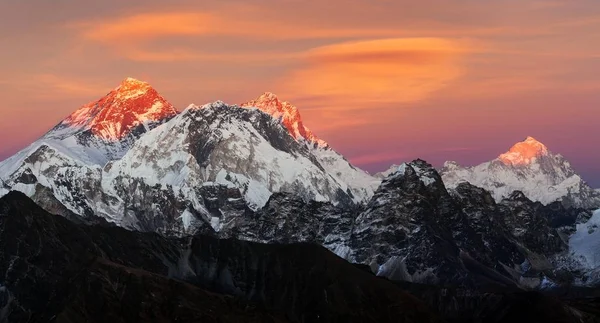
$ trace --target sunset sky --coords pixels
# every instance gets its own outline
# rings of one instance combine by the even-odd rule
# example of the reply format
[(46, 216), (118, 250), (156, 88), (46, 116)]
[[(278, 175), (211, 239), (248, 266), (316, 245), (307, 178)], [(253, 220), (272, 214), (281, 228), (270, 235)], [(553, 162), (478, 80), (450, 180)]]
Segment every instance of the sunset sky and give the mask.
[(238, 1), (224, 0), (178, 1), (136, 0), (132, 1), (0, 0), (0, 112), (0, 161), (24, 147), (83, 104), (103, 96), (128, 76), (149, 82), (180, 110), (191, 103), (200, 104), (219, 99), (229, 103), (242, 103), (269, 91), (299, 107), (306, 125), (354, 163), (372, 172), (383, 170), (392, 164), (420, 157), (438, 166), (450, 159), (469, 166), (497, 157), (515, 143), (531, 135), (567, 158), (590, 184), (600, 188), (600, 0), (336, 0), (320, 1), (272, 0)]

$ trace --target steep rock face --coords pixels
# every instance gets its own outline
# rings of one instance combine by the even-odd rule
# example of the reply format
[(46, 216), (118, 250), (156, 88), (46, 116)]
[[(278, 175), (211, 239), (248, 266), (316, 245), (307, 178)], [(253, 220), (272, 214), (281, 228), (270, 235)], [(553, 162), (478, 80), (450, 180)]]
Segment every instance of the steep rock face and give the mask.
[[(450, 191), (460, 210), (466, 217), (466, 221), (459, 226), (450, 223), (450, 226), (454, 232), (465, 232), (455, 236), (458, 244), (463, 246), (464, 250), (469, 250), (471, 257), (508, 277), (515, 282), (519, 282), (521, 276), (528, 274), (526, 270), (520, 266), (527, 258), (526, 249), (512, 234), (505, 222), (505, 218), (489, 192), (467, 183), (461, 183), (455, 189)], [(467, 225), (472, 231), (466, 231), (461, 227)], [(472, 238), (469, 234), (475, 234)], [(477, 238), (473, 242), (473, 237)]]
[(438, 175), (430, 166), (421, 161), (401, 165), (399, 171), (385, 179), (364, 211), (357, 217), (350, 244), (351, 253), (350, 261), (367, 264), (377, 273), (393, 279), (434, 283), (449, 281), (463, 282), (467, 271), (459, 260), (459, 249), (452, 241), (451, 232), (437, 223), (438, 210), (447, 214), (450, 197), (445, 190)]
[(566, 269), (572, 272), (579, 273), (576, 283), (591, 286), (597, 286), (600, 282), (600, 210), (596, 210), (593, 214), (587, 221), (582, 221), (576, 225), (573, 233), (569, 238), (569, 246), (570, 256), (566, 259), (559, 259)]
[(290, 193), (277, 193), (272, 195), (266, 205), (261, 209), (254, 213), (244, 217), (234, 217), (220, 233), (220, 237), (232, 237), (244, 240), (266, 243), (284, 243), (307, 242), (317, 243), (332, 251), (341, 257), (346, 257), (348, 253), (347, 244), (349, 240), (355, 219), (360, 211), (354, 207), (336, 207), (329, 203), (312, 201), (306, 202)]
[[(78, 226), (60, 217), (48, 214), (21, 193), (12, 192), (0, 200), (0, 273), (4, 294), (2, 317), (12, 323), (30, 320), (45, 321), (55, 317), (64, 322), (71, 322), (96, 316), (117, 321), (142, 321), (149, 318), (162, 317), (177, 320), (204, 318), (209, 321), (282, 322), (284, 316), (292, 322), (439, 322), (438, 318), (421, 302), (390, 283), (356, 268), (317, 245), (302, 244), (286, 245), (264, 245), (232, 240), (220, 240), (207, 236), (198, 236), (185, 239), (166, 238), (156, 234), (134, 232), (102, 226)], [(210, 293), (205, 290), (236, 296), (236, 300)]]
[(497, 201), (509, 196), (514, 191), (520, 191), (530, 199), (546, 204), (558, 201), (562, 202), (565, 206), (591, 209), (600, 207), (600, 195), (597, 190), (590, 188), (580, 176), (576, 174), (568, 161), (561, 155), (550, 152), (547, 147), (532, 137), (528, 137), (523, 141), (516, 144), (507, 152), (501, 155), (495, 160), (472, 167), (463, 167), (454, 162), (446, 162), (440, 172), (445, 183), (450, 188), (456, 187), (460, 182), (468, 182), (472, 184), (489, 190)]
[(487, 191), (464, 182), (448, 193), (437, 172), (428, 163), (418, 160), (401, 166), (394, 173), (385, 179), (364, 211), (357, 217), (349, 244), (351, 261), (369, 265), (375, 273), (392, 279), (428, 283), (458, 284), (465, 286), (539, 286), (546, 277), (554, 279), (557, 266), (553, 264), (554, 256), (567, 253), (567, 246), (556, 228), (551, 226), (544, 205), (525, 199), (508, 199), (498, 205)]
[(541, 254), (549, 254), (564, 251), (565, 247), (564, 241), (559, 236), (557, 230), (550, 225), (549, 219), (542, 215), (538, 211), (536, 204), (531, 202), (522, 192), (516, 191), (508, 197), (502, 200), (500, 204), (504, 209), (503, 215), (507, 226), (511, 230), (513, 235), (521, 240), (532, 250)]
[(5, 195), (10, 191), (10, 187), (0, 178), (0, 197), (1, 197)]

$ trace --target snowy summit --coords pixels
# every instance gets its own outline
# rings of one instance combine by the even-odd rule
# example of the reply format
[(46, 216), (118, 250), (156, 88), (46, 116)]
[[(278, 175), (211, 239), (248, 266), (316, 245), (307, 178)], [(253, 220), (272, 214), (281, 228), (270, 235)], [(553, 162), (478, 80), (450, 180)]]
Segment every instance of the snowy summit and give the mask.
[(567, 206), (574, 206), (586, 208), (600, 207), (600, 194), (589, 186), (575, 171), (567, 160), (561, 154), (554, 154), (542, 143), (532, 137), (527, 137), (524, 141), (518, 142), (507, 151), (494, 160), (471, 167), (463, 167), (452, 161), (446, 162), (440, 172), (444, 182), (448, 188), (454, 188), (462, 182), (467, 182), (490, 191), (497, 201), (509, 196), (515, 191), (521, 191), (530, 199), (546, 204), (557, 201), (561, 202)]
[(281, 119), (285, 127), (296, 140), (305, 140), (310, 143), (316, 144), (320, 147), (325, 147), (329, 146), (326, 142), (318, 138), (304, 125), (297, 107), (286, 101), (282, 101), (274, 94), (270, 92), (266, 92), (256, 99), (240, 105), (243, 107), (255, 107), (277, 119)]
[(121, 139), (131, 132), (135, 127), (151, 122), (155, 122), (175, 116), (178, 111), (169, 103), (153, 88), (147, 83), (131, 78), (126, 78), (119, 86), (97, 101), (85, 105), (66, 118), (58, 127), (62, 126), (70, 128), (89, 129), (96, 136), (108, 141), (116, 141)]
[(507, 165), (521, 166), (530, 164), (537, 158), (543, 156), (547, 156), (549, 152), (546, 146), (534, 138), (530, 136), (523, 141), (518, 143), (511, 147), (509, 151), (499, 156), (499, 160), (500, 160)]

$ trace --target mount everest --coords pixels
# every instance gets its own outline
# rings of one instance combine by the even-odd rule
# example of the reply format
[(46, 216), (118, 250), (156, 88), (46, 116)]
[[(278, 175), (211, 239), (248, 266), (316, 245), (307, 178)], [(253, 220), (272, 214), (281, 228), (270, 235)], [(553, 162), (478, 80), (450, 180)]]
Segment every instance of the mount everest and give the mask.
[(24, 193), (49, 212), (88, 223), (108, 222), (131, 230), (157, 232), (171, 237), (198, 233), (268, 243), (316, 242), (351, 262), (368, 266), (372, 272), (396, 280), (476, 286), (484, 285), (541, 286), (549, 281), (589, 284), (594, 281), (593, 268), (584, 252), (600, 243), (594, 235), (584, 236), (583, 227), (592, 216), (588, 209), (600, 207), (600, 194), (586, 185), (562, 156), (553, 154), (534, 138), (528, 138), (494, 161), (466, 169), (449, 161), (439, 172), (422, 160), (405, 163), (373, 176), (355, 167), (305, 126), (296, 107), (268, 93), (241, 105), (229, 105), (219, 101), (200, 106), (191, 105), (179, 113), (147, 83), (129, 78), (106, 96), (79, 109), (30, 146), (0, 164), (0, 197), (13, 189)]

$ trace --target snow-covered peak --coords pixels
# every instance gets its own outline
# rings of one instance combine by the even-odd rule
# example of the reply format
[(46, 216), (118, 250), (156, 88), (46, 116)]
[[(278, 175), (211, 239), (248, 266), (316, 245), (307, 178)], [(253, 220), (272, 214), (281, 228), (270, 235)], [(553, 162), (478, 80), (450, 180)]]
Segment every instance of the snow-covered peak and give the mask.
[(396, 168), (389, 176), (393, 177), (398, 176), (405, 176), (413, 173), (417, 175), (419, 179), (424, 185), (428, 186), (436, 182), (439, 177), (436, 173), (435, 169), (429, 164), (422, 160), (417, 159), (409, 163), (403, 163)]
[(138, 126), (167, 119), (177, 114), (176, 109), (168, 102), (153, 88), (147, 83), (131, 78), (127, 78), (117, 87), (99, 100), (86, 104), (63, 120), (54, 130), (61, 133), (85, 130), (90, 130), (93, 135), (106, 141), (117, 141), (126, 136)]
[(494, 197), (498, 201), (511, 195), (513, 191), (522, 191), (527, 198), (547, 204), (556, 201), (560, 201), (567, 206), (574, 206), (586, 208), (592, 208), (600, 205), (600, 194), (583, 181), (564, 157), (559, 154), (554, 154), (543, 144), (532, 137), (527, 137), (524, 141), (517, 143), (507, 152), (501, 155), (496, 159), (471, 167), (463, 167), (454, 162), (446, 162), (440, 172), (445, 183), (448, 188), (453, 188), (462, 182), (467, 182), (490, 191)]
[[(13, 156), (4, 161), (0, 162), (0, 177), (8, 178), (20, 167), (27, 162), (29, 156), (34, 153), (41, 147), (47, 146), (72, 160), (72, 164), (84, 164), (90, 166), (103, 166), (108, 162), (121, 158), (140, 136), (178, 114), (175, 108), (161, 96), (147, 83), (131, 78), (127, 78), (105, 96), (96, 101), (86, 104), (74, 112), (39, 139)], [(57, 163), (59, 160), (53, 160), (48, 163)]]
[(507, 165), (520, 166), (528, 165), (540, 157), (549, 155), (549, 151), (547, 147), (543, 144), (534, 138), (529, 136), (525, 140), (518, 143), (511, 147), (509, 151), (499, 156), (498, 159)]
[(149, 83), (145, 82), (129, 77), (124, 80), (121, 83), (115, 90), (117, 95), (120, 99), (128, 99), (147, 94), (152, 88)]
[(362, 202), (368, 198), (368, 192), (360, 190), (356, 193), (350, 183), (342, 182), (330, 174), (320, 162), (320, 157), (313, 154), (316, 150), (294, 139), (282, 124), (260, 109), (249, 109), (217, 101), (200, 106), (191, 105), (179, 115), (142, 136), (122, 158), (111, 165), (104, 176), (118, 182), (124, 174), (150, 185), (170, 185), (174, 188), (188, 192), (190, 199), (194, 198), (195, 189), (207, 183), (214, 183), (239, 190), (250, 208), (256, 209), (263, 206), (273, 192), (291, 192), (308, 200), (327, 201), (338, 203)]
[(243, 107), (255, 107), (269, 114), (276, 119), (280, 119), (291, 135), (297, 140), (304, 140), (317, 145), (320, 147), (328, 147), (327, 143), (317, 137), (304, 125), (297, 107), (286, 101), (282, 101), (274, 94), (270, 92), (265, 92), (256, 99), (240, 105)]
[(331, 148), (325, 141), (318, 138), (304, 125), (297, 107), (285, 101), (281, 101), (276, 95), (270, 92), (266, 92), (254, 100), (240, 105), (246, 108), (256, 108), (276, 119), (280, 120), (282, 124), (296, 141), (308, 143), (312, 154), (316, 157), (320, 164), (327, 172), (331, 176), (343, 187), (353, 195), (355, 202), (365, 202), (372, 196), (374, 191), (379, 184), (380, 179), (374, 177), (362, 170), (353, 166), (340, 154)]
[(455, 161), (447, 161), (443, 163), (443, 168), (454, 169), (461, 167), (459, 163)]

